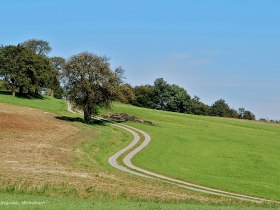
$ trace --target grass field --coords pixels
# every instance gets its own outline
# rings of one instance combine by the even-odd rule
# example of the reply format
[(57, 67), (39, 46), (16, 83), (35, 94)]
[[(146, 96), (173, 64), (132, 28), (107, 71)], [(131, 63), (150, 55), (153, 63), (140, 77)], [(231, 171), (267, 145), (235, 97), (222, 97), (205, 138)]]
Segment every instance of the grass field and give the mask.
[[(63, 183), (58, 183), (49, 176), (47, 180), (48, 184), (40, 183), (33, 183), (34, 180), (32, 174), (23, 178), (28, 181), (26, 186), (20, 179), (22, 174), (17, 172), (19, 181), (8, 183), (10, 177), (5, 177), (2, 169), (0, 180), (0, 209), (14, 209), (14, 205), (5, 205), (5, 202), (38, 201), (44, 201), (44, 205), (19, 205), (16, 209), (125, 209), (227, 209), (231, 210), (238, 209), (269, 209), (262, 207), (258, 207), (254, 205), (248, 207), (246, 203), (233, 202), (227, 199), (219, 198), (189, 191), (156, 181), (143, 179), (124, 173), (113, 168), (108, 163), (108, 158), (117, 151), (127, 145), (131, 139), (131, 135), (112, 126), (99, 124), (89, 125), (85, 125), (81, 123), (77, 116), (68, 112), (65, 101), (47, 97), (43, 99), (28, 99), (9, 96), (0, 94), (0, 103), (11, 104), (35, 108), (44, 110), (53, 113), (57, 116), (64, 116), (70, 125), (80, 129), (81, 134), (78, 140), (79, 146), (74, 141), (71, 148), (72, 154), (72, 159), (62, 160), (65, 164), (65, 169), (72, 173), (77, 172), (88, 173), (89, 179), (79, 179), (75, 180), (66, 176)], [(115, 104), (115, 110), (119, 112), (127, 112), (159, 123), (154, 127), (135, 123), (135, 127), (140, 127), (151, 134), (153, 139), (152, 143), (143, 153), (136, 157), (135, 162), (140, 161), (136, 164), (143, 166), (141, 158), (150, 158), (146, 154), (152, 145), (157, 142), (156, 134), (155, 130), (160, 129), (166, 132), (166, 126), (173, 123), (165, 121), (166, 115), (173, 116), (177, 120), (178, 116), (197, 119), (198, 117), (147, 110), (143, 113), (143, 109), (136, 108), (128, 105)], [(169, 159), (176, 158), (168, 149), (167, 155), (171, 155)], [(168, 171), (164, 171), (158, 170), (169, 175), (176, 176)], [(160, 154), (156, 148), (152, 154)], [(170, 147), (166, 139), (165, 146)], [(157, 169), (151, 167), (153, 171)], [(73, 180), (74, 185), (70, 185)], [(186, 156), (185, 160), (190, 157)], [(176, 142), (176, 138), (172, 141)], [(224, 185), (220, 188), (224, 189)]]
[(72, 116), (76, 116), (67, 111), (67, 106), (65, 102), (65, 101), (51, 97), (45, 97), (41, 99), (31, 98), (32, 99), (21, 97), (12, 97), (11, 95), (1, 94), (0, 95), (0, 102), (4, 102), (3, 103), (16, 105), (30, 107), (39, 109), (54, 113), (58, 115)]
[(148, 120), (155, 122), (158, 126), (152, 126), (136, 123), (128, 123), (147, 132), (151, 135), (152, 139), (151, 143), (132, 160), (136, 165), (163, 174), (187, 181), (229, 191), (280, 200), (280, 157), (279, 153), (280, 149), (280, 126), (275, 124), (262, 123), (220, 118), (188, 115), (147, 109), (116, 103), (110, 112), (124, 112)]
[(128, 210), (145, 209), (150, 210), (157, 209), (168, 210), (166, 209), (179, 210), (187, 209), (194, 210), (259, 210), (276, 209), (272, 207), (270, 208), (251, 206), (242, 206), (244, 207), (215, 204), (205, 204), (193, 203), (171, 202), (167, 203), (165, 202), (143, 201), (128, 201), (123, 199), (115, 200), (104, 199), (102, 200), (78, 199), (60, 198), (53, 198), (42, 196), (30, 195), (12, 194), (2, 193), (0, 196), (0, 209), (8, 210), (12, 210), (16, 209), (25, 210), (42, 209), (48, 210), (52, 209), (67, 210), (85, 209), (111, 210), (115, 209), (122, 210)]

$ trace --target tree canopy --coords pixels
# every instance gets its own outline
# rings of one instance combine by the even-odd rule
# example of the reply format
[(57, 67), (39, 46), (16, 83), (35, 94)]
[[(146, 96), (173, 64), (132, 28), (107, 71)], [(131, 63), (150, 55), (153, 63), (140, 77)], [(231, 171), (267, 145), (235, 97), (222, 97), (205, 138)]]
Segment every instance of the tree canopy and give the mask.
[(133, 89), (135, 97), (135, 98), (131, 103), (134, 105), (142, 107), (151, 108), (153, 107), (151, 99), (152, 95), (151, 95), (153, 86), (149, 85), (143, 85), (141, 86), (135, 86)]
[(222, 117), (228, 117), (230, 116), (231, 110), (229, 106), (225, 101), (226, 100), (220, 99), (218, 100), (211, 106), (210, 111), (210, 115)]
[(64, 72), (63, 73), (63, 68), (65, 64), (65, 62), (66, 62), (64, 58), (56, 56), (57, 57), (50, 57), (49, 59), (51, 63), (57, 72), (58, 74), (62, 76)]
[(46, 55), (53, 49), (50, 46), (48, 41), (41, 40), (37, 39), (32, 39), (28, 40), (22, 43), (23, 46), (28, 48), (32, 50), (37, 54), (42, 55)]
[(135, 99), (132, 103), (138, 106), (142, 106), (144, 107), (157, 109), (185, 113), (190, 113), (191, 109), (191, 98), (185, 89), (175, 84), (170, 84), (162, 78), (159, 78), (154, 81), (154, 86), (147, 85), (143, 86), (138, 86), (134, 87)]
[(117, 99), (119, 102), (126, 103), (132, 103), (135, 99), (135, 94), (131, 85), (127, 83), (125, 84), (120, 84), (119, 86), (119, 90), (117, 95)]
[(24, 91), (38, 93), (40, 87), (50, 87), (53, 80), (52, 76), (53, 72), (51, 66), (47, 58), (40, 55), (36, 55), (32, 50), (21, 45), (14, 46), (10, 45), (11, 46), (5, 46), (0, 48), (0, 74), (4, 79), (10, 86), (12, 90), (14, 95), (17, 88), (18, 88), (20, 93)]
[(197, 115), (209, 115), (210, 107), (202, 102), (201, 102), (199, 97), (198, 96), (194, 96), (191, 100), (191, 113)]
[(238, 118), (243, 119), (251, 120), (255, 120), (255, 115), (250, 111), (244, 109), (246, 108), (239, 108), (238, 113)]
[(169, 85), (168, 101), (167, 103), (166, 110), (176, 112), (186, 113), (190, 113), (191, 111), (191, 98), (184, 88), (177, 86), (179, 85), (172, 84), (174, 85)]

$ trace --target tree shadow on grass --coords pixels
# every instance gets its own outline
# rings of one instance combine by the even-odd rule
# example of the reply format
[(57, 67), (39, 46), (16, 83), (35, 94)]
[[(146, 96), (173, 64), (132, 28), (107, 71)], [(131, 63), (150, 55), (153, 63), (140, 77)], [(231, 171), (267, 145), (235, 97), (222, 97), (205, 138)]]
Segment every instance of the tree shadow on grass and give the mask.
[(18, 98), (25, 99), (39, 99), (43, 100), (46, 98), (44, 96), (37, 94), (30, 94), (24, 93), (22, 94), (16, 94), (17, 99)]
[(2, 95), (12, 95), (12, 92), (10, 91), (5, 91), (1, 90), (0, 93)]
[[(85, 119), (83, 119), (80, 117), (76, 117), (60, 116), (56, 116), (55, 118), (57, 119), (66, 121), (71, 122), (78, 122), (86, 124), (84, 120)], [(99, 119), (101, 120), (97, 119), (92, 119), (88, 125), (98, 125), (107, 126), (105, 125), (109, 123), (110, 122), (105, 120)]]
[[(45, 97), (39, 94), (34, 94), (24, 93), (20, 93), (16, 92), (16, 96), (15, 96), (16, 98), (27, 99), (40, 99), (44, 100), (45, 98)], [(12, 95), (12, 92), (10, 91), (0, 90), (0, 94), (3, 95)]]
[(111, 122), (109, 123), (116, 124), (120, 123), (129, 122), (126, 120), (120, 120), (112, 119), (108, 120), (104, 119), (104, 121)]

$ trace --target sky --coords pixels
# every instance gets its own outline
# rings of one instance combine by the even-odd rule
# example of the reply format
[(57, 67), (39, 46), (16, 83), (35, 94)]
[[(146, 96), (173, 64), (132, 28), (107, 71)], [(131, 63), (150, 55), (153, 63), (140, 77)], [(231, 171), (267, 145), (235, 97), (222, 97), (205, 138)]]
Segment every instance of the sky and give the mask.
[(53, 49), (49, 56), (60, 56), (68, 59), (71, 55), (86, 51), (109, 57), (112, 68), (121, 66), (125, 69), (126, 81), (133, 85), (152, 84), (155, 79), (162, 77), (168, 82), (177, 84), (185, 88), (191, 96), (198, 95), (204, 103), (211, 104), (222, 97), (233, 108), (245, 107), (250, 110), (259, 118), (280, 119), (280, 61), (279, 57), (280, 41), (280, 1), (276, 0), (140, 0), (75, 0), (24, 0), (0, 0), (0, 45), (17, 44), (32, 38), (48, 40)]

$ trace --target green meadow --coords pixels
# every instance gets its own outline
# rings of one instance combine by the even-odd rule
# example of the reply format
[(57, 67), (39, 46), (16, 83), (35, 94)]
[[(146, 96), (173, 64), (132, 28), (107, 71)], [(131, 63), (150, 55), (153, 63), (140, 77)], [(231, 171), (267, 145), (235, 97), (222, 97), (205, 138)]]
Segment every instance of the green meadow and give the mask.
[(57, 115), (74, 116), (74, 115), (68, 112), (67, 109), (67, 105), (65, 101), (60, 99), (58, 99), (51, 97), (45, 96), (47, 97), (37, 98), (17, 97), (13, 97), (9, 94), (1, 94), (0, 92), (0, 102), (8, 104), (10, 104), (35, 108), (43, 110), (57, 114)]
[(242, 193), (271, 199), (280, 200), (280, 157), (279, 153), (280, 149), (280, 126), (275, 124), (262, 123), (251, 121), (190, 115), (142, 108), (116, 103), (109, 112), (127, 113), (141, 118), (155, 122), (157, 126), (150, 126), (138, 123), (128, 123), (145, 131), (151, 135), (152, 140), (146, 148), (135, 156), (133, 160), (134, 164), (143, 168), (183, 180), (215, 188), (238, 193)]
[(15, 194), (0, 193), (0, 209), (7, 210), (12, 210), (16, 209), (25, 210), (33, 210), (37, 209), (48, 210), (72, 210), (81, 209), (85, 210), (89, 209), (104, 210), (111, 210), (115, 209), (120, 210), (134, 210), (143, 209), (148, 210), (155, 209), (168, 210), (166, 209), (179, 210), (187, 209), (196, 210), (259, 210), (276, 209), (272, 207), (270, 208), (251, 206), (233, 206), (217, 204), (210, 204), (188, 203), (165, 202), (145, 201), (130, 201), (122, 199), (118, 200), (114, 200), (106, 199), (100, 200), (64, 198), (53, 198), (44, 196)]

